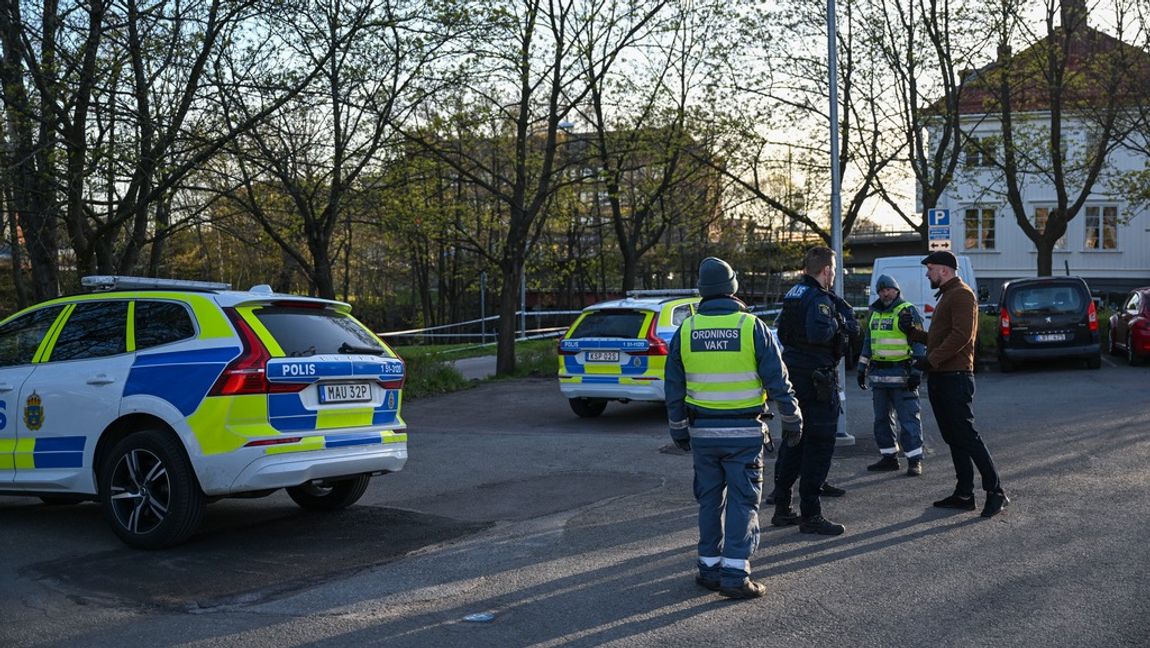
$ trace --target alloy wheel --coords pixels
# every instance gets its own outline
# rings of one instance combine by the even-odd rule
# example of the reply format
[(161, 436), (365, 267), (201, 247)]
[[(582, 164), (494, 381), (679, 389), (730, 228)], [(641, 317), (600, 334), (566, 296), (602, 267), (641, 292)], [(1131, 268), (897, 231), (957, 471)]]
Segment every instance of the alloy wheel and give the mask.
[(167, 516), (171, 498), (171, 486), (167, 469), (162, 460), (148, 449), (133, 448), (119, 458), (112, 473), (110, 487), (110, 500), (118, 523), (126, 530), (135, 534), (146, 534), (160, 525)]

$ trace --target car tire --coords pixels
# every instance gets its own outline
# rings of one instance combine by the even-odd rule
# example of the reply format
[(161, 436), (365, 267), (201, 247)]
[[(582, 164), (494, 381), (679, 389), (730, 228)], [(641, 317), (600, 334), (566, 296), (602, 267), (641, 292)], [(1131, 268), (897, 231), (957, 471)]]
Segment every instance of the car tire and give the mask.
[(1132, 335), (1128, 335), (1126, 342), (1127, 361), (1130, 366), (1139, 366), (1144, 362), (1144, 358), (1137, 354), (1133, 344)]
[(157, 549), (173, 546), (184, 541), (196, 531), (202, 521), (206, 500), (182, 446), (172, 433), (154, 429), (133, 433), (119, 441), (104, 459), (98, 476), (100, 499), (104, 512), (117, 536), (127, 545), (142, 549)]
[(344, 509), (356, 503), (366, 491), (370, 481), (370, 475), (361, 475), (353, 477), (330, 481), (323, 484), (309, 483), (285, 489), (290, 498), (303, 509), (311, 511), (332, 511)]
[(1086, 367), (1092, 370), (1096, 370), (1100, 369), (1102, 365), (1101, 355), (1086, 357)]
[(593, 418), (602, 414), (606, 407), (607, 403), (607, 399), (595, 398), (570, 398), (569, 404), (573, 412), (581, 418)]

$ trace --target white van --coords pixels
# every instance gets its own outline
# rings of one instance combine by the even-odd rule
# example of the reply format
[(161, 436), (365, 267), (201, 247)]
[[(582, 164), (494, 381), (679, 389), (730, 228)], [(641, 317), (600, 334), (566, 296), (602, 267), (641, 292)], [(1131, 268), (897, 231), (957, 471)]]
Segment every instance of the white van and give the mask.
[[(937, 303), (936, 290), (931, 288), (930, 283), (926, 276), (926, 268), (921, 262), (926, 254), (913, 256), (880, 257), (875, 260), (870, 286), (870, 298), (872, 303), (878, 297), (878, 291), (876, 285), (879, 277), (884, 274), (893, 278), (900, 286), (902, 298), (917, 307), (924, 317), (925, 322), (924, 326), (928, 329)], [(980, 295), (977, 282), (969, 257), (963, 255), (957, 255), (958, 263), (958, 274), (976, 295)]]

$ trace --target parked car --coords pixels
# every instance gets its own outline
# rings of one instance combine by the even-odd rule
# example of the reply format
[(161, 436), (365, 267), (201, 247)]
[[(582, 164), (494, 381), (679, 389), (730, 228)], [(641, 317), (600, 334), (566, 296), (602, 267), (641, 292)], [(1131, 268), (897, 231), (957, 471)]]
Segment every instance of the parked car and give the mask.
[(999, 302), (998, 359), (1003, 372), (1012, 371), (1019, 363), (1028, 361), (1069, 358), (1083, 359), (1089, 368), (1098, 369), (1101, 365), (1099, 327), (1096, 308), (1087, 284), (1082, 278), (1068, 276), (1015, 279), (1005, 284)]
[(1150, 355), (1150, 287), (1142, 287), (1131, 292), (1120, 307), (1110, 316), (1108, 351), (1114, 355), (1125, 354), (1130, 365), (1142, 364)]
[(561, 393), (568, 399), (572, 411), (580, 417), (588, 418), (600, 415), (609, 401), (664, 401), (664, 372), (669, 343), (682, 322), (693, 313), (700, 299), (695, 290), (628, 291), (628, 298), (599, 303), (585, 309), (558, 342), (558, 376)]
[(223, 497), (259, 497), (283, 488), (304, 509), (330, 511), (350, 506), (362, 496), (372, 476), (402, 470), (407, 460), (406, 426), (400, 415), (405, 366), (392, 350), (352, 316), (348, 303), (278, 294), (265, 285), (235, 292), (226, 284), (146, 278), (85, 276), (83, 285), (99, 292), (55, 299), (30, 307), (0, 322), (0, 494), (35, 496), (49, 505), (98, 500), (114, 532), (129, 546), (154, 549), (179, 544), (198, 528), (207, 503)]

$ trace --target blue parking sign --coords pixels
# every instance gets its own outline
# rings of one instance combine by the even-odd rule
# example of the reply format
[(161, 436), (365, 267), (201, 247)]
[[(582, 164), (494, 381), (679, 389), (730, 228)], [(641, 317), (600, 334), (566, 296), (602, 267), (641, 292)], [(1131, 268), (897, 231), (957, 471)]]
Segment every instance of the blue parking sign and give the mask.
[(949, 210), (945, 209), (932, 209), (928, 211), (928, 224), (931, 226), (949, 226)]

